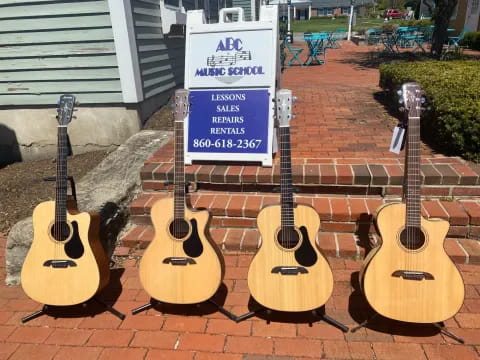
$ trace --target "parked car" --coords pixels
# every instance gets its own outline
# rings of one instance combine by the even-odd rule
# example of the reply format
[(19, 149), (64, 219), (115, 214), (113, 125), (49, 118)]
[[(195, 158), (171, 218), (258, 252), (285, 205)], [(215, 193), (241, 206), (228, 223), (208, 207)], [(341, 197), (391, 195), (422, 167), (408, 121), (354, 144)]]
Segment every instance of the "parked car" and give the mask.
[(400, 19), (404, 17), (406, 13), (400, 10), (396, 9), (387, 9), (384, 14), (384, 18), (386, 18), (390, 20), (393, 19)]

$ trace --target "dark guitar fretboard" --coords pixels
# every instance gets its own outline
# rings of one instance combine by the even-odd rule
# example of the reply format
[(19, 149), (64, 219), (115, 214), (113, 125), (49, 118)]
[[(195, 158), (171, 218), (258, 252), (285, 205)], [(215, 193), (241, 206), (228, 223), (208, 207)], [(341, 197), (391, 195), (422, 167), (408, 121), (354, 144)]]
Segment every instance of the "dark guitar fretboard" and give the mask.
[(280, 172), (281, 207), (281, 225), (282, 229), (293, 228), (294, 224), (294, 218), (293, 205), (294, 207), (292, 181), (291, 160), (290, 139), (290, 126), (279, 126), (280, 150), (280, 163), (281, 167)]
[(67, 201), (67, 157), (68, 153), (67, 140), (67, 125), (58, 125), (57, 144), (57, 158), (56, 181), (55, 211), (55, 223), (66, 223)]

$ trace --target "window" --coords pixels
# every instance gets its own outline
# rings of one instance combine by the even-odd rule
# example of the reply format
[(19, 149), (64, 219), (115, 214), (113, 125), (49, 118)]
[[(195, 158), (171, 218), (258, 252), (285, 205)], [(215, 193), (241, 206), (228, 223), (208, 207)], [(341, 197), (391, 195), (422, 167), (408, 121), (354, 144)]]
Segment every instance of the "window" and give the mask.
[(164, 0), (165, 5), (167, 6), (176, 7), (176, 8), (180, 7), (180, 0)]
[(342, 7), (342, 14), (347, 14), (347, 16), (350, 12), (350, 8), (348, 7)]
[(326, 15), (333, 15), (333, 10), (335, 9), (331, 8), (327, 8), (329, 9), (326, 9)]
[(472, 0), (472, 6), (471, 11), (472, 13), (476, 13), (478, 10), (478, 8), (480, 4), (480, 0)]

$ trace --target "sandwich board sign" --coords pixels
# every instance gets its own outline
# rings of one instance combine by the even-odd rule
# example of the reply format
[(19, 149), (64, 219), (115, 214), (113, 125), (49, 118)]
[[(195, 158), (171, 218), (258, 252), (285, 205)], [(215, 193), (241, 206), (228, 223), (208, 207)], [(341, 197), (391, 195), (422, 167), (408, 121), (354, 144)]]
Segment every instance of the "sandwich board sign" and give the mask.
[[(190, 90), (190, 112), (185, 125), (185, 163), (190, 164), (196, 160), (241, 161), (261, 162), (265, 166), (272, 166), (274, 100), (278, 65), (278, 6), (263, 5), (260, 9), (260, 21), (243, 21), (243, 8), (233, 8), (221, 9), (219, 13), (219, 23), (207, 25), (203, 10), (187, 11), (186, 38), (185, 88)], [(228, 21), (233, 14), (239, 21)]]

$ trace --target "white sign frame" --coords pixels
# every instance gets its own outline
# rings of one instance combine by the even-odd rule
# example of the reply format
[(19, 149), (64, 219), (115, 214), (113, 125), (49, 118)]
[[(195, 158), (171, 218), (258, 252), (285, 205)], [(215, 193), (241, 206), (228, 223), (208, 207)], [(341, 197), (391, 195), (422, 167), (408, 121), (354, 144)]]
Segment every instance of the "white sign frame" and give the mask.
[[(261, 162), (263, 166), (272, 166), (272, 154), (274, 145), (274, 119), (275, 109), (274, 102), (276, 90), (278, 86), (279, 71), (278, 18), (278, 7), (274, 5), (261, 5), (259, 21), (243, 21), (243, 9), (239, 8), (221, 9), (219, 13), (219, 23), (213, 24), (206, 24), (204, 10), (187, 11), (185, 72), (184, 87), (190, 90), (230, 90), (266, 89), (269, 93), (267, 153), (236, 153), (188, 152), (188, 116), (184, 124), (185, 142), (184, 140), (185, 164), (191, 165), (193, 161), (203, 160), (222, 161)], [(204, 34), (206, 39), (213, 34), (236, 33), (240, 34), (247, 32), (264, 31), (266, 30), (271, 32), (270, 50), (266, 49), (266, 52), (272, 54), (261, 62), (267, 64), (268, 76), (259, 83), (254, 81), (250, 84), (246, 84), (246, 81), (239, 81), (239, 84), (223, 84), (214, 78), (208, 79), (203, 83), (193, 79), (194, 69), (199, 64), (192, 51), (192, 40), (199, 41)], [(236, 14), (239, 21), (227, 22), (227, 14)]]

